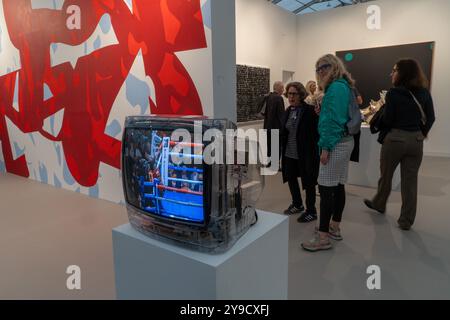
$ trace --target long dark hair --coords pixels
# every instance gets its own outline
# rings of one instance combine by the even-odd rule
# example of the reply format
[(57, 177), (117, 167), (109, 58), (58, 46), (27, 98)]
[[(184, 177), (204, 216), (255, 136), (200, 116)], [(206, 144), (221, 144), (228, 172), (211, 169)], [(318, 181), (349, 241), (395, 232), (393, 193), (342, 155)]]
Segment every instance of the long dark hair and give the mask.
[(393, 84), (397, 87), (401, 86), (410, 89), (429, 88), (429, 82), (424, 73), (419, 63), (415, 60), (410, 58), (402, 59), (396, 63), (398, 75), (397, 81)]

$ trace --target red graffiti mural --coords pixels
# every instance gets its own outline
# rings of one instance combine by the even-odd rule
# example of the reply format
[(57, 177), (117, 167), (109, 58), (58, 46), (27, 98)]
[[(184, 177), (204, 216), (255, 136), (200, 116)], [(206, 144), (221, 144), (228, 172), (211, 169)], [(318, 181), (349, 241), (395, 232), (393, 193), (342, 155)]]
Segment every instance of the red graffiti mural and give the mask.
[[(68, 167), (75, 180), (82, 186), (92, 187), (97, 183), (100, 161), (119, 169), (120, 163), (121, 141), (104, 134), (112, 106), (126, 78), (139, 51), (143, 54), (145, 73), (153, 80), (157, 105), (149, 98), (152, 114), (202, 115), (203, 111), (199, 95), (189, 74), (175, 54), (176, 52), (206, 47), (206, 42), (200, 4), (200, 0), (134, 0), (132, 13), (123, 0), (65, 0), (62, 10), (32, 9), (31, 0), (2, 1), (9, 36), (13, 44), (20, 52), (21, 69), (0, 77), (0, 139), (7, 172), (29, 177), (25, 155), (14, 160), (6, 124), (6, 116), (24, 133), (38, 132), (48, 139), (61, 142)], [(52, 43), (60, 43), (75, 46), (85, 42), (94, 31), (104, 13), (109, 15), (119, 44), (105, 47), (79, 58), (74, 69), (69, 62), (52, 67), (50, 53)], [(60, 132), (56, 138), (43, 130), (44, 119), (64, 108), (64, 116)], [(81, 10), (81, 29), (69, 30), (66, 25), (67, 16), (66, 7), (76, 4)], [(19, 76), (19, 111), (13, 108), (15, 78)], [(48, 85), (53, 95), (50, 99), (44, 100), (44, 84)]]

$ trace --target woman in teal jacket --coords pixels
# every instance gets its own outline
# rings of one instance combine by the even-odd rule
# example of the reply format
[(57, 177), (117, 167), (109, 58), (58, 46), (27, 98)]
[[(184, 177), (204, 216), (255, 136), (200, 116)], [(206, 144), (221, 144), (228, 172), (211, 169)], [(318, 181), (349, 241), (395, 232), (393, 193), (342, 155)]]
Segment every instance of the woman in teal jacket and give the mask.
[(345, 68), (341, 60), (333, 55), (329, 54), (319, 59), (315, 66), (319, 85), (326, 90), (322, 103), (319, 121), (319, 131), (320, 165), (318, 181), (321, 199), (320, 210), (320, 226), (318, 232), (312, 240), (301, 244), (304, 249), (310, 251), (328, 250), (332, 247), (330, 239), (341, 240), (340, 225), (345, 204), (345, 184), (347, 180), (349, 161), (354, 145), (354, 138), (347, 133), (347, 123), (349, 119), (349, 108), (354, 82), (351, 76)]

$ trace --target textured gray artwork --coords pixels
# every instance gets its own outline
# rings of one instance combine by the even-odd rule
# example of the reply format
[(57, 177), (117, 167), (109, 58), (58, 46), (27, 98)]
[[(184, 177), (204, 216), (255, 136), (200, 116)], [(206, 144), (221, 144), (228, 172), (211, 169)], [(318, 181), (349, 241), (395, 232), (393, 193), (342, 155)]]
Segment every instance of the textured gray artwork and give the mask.
[(241, 65), (237, 65), (237, 122), (245, 122), (260, 119), (256, 111), (258, 101), (261, 96), (270, 92), (270, 69)]

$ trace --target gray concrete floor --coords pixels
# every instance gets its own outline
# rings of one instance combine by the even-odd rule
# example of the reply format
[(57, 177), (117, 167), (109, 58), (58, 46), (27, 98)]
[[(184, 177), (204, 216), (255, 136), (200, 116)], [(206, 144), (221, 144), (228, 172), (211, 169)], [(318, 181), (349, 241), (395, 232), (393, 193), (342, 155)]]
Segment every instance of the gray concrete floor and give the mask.
[[(9, 174), (0, 174), (0, 299), (115, 299), (115, 293), (111, 229), (128, 221), (124, 207), (105, 201), (90, 198), (86, 196), (46, 185), (27, 179)], [(78, 265), (81, 269), (81, 290), (68, 291), (66, 287), (66, 280), (69, 276), (65, 271), (69, 265)]]
[[(342, 226), (344, 241), (336, 243), (332, 250), (313, 254), (302, 251), (299, 243), (312, 237), (314, 224), (297, 224), (297, 215), (290, 218), (289, 267), (289, 299), (450, 299), (450, 160), (442, 158), (426, 158), (420, 173), (418, 216), (414, 228), (407, 233), (397, 228), (396, 221), (401, 205), (400, 195), (397, 191), (392, 194), (386, 215), (379, 215), (365, 208), (361, 199), (373, 196), (374, 190), (355, 186), (347, 186), (347, 203)], [(118, 205), (45, 185), (9, 174), (0, 174), (0, 299), (115, 299), (111, 229), (128, 221), (125, 209)], [(280, 213), (291, 203), (287, 185), (282, 185), (280, 175), (266, 178), (266, 187), (257, 208)], [(70, 265), (81, 266), (82, 277), (82, 291), (69, 291), (66, 287), (66, 268)], [(366, 282), (369, 275), (365, 272), (370, 264), (381, 267), (381, 290), (371, 291), (367, 289)]]

